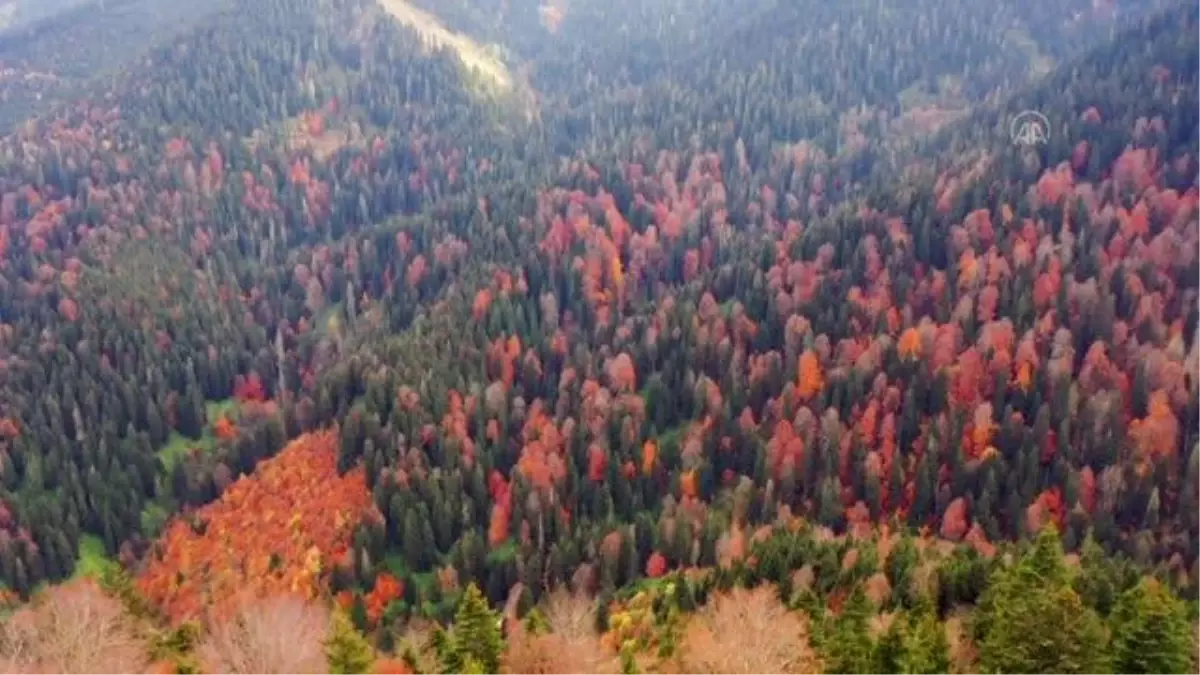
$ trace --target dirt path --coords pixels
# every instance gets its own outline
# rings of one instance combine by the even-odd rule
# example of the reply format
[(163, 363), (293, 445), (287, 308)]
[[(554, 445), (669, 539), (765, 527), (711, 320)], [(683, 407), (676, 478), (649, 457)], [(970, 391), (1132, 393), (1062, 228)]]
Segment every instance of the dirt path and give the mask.
[(443, 26), (437, 17), (425, 11), (412, 6), (403, 0), (378, 0), (385, 11), (397, 20), (411, 27), (436, 47), (445, 47), (454, 50), (466, 66), (478, 72), (502, 91), (506, 93), (513, 89), (514, 80), (506, 65), (496, 57), (488, 53), (484, 47), (472, 39), (449, 30)]

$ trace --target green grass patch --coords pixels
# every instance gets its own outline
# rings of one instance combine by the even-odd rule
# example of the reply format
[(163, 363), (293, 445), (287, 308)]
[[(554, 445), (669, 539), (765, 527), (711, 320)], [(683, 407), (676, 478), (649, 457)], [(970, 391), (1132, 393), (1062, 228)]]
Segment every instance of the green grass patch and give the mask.
[(210, 424), (223, 415), (233, 415), (237, 412), (238, 406), (238, 401), (233, 398), (229, 398), (218, 401), (210, 401), (206, 403), (206, 410)]
[(184, 458), (192, 448), (197, 448), (204, 452), (211, 451), (216, 443), (216, 439), (207, 433), (199, 439), (191, 439), (173, 431), (170, 436), (168, 442), (157, 453), (163, 464), (165, 472), (169, 476), (176, 464)]
[(116, 570), (118, 564), (108, 556), (103, 541), (94, 535), (86, 534), (80, 537), (78, 557), (75, 569), (75, 577), (90, 577), (96, 579), (102, 579), (107, 572)]
[(140, 515), (141, 533), (148, 538), (154, 538), (161, 534), (170, 516), (169, 510), (162, 504), (155, 502), (150, 502), (144, 508)]
[(198, 439), (190, 439), (175, 431), (171, 432), (168, 442), (156, 452), (163, 463), (165, 475), (169, 476), (177, 463), (185, 457), (191, 448), (196, 448), (203, 452), (208, 452), (216, 447), (217, 440), (212, 434), (212, 425), (216, 420), (225, 415), (235, 416), (238, 404), (234, 398), (206, 402), (208, 421), (204, 434)]
[(516, 542), (510, 539), (501, 545), (490, 551), (487, 555), (487, 562), (491, 565), (507, 563), (515, 559), (517, 552)]
[(213, 424), (224, 415), (235, 419), (238, 411), (238, 401), (232, 398), (206, 402), (207, 423), (204, 434), (198, 439), (190, 439), (176, 431), (172, 431), (166, 444), (158, 449), (157, 454), (163, 464), (163, 471), (157, 478), (159, 499), (147, 504), (140, 515), (142, 532), (145, 536), (154, 537), (161, 533), (173, 510), (170, 501), (167, 497), (170, 477), (175, 466), (194, 448), (203, 453), (211, 452), (218, 445), (218, 440), (213, 434)]

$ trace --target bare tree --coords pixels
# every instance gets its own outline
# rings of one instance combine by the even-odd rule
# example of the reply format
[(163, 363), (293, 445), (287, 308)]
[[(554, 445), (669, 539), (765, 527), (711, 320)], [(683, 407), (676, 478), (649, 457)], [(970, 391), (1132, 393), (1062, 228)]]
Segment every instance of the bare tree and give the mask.
[(200, 661), (206, 671), (238, 674), (265, 673), (324, 673), (329, 669), (322, 649), (329, 623), (329, 613), (326, 609), (292, 596), (284, 596), (253, 602), (244, 606), (230, 619), (214, 625), (197, 650)]
[(49, 589), (0, 624), (0, 672), (19, 673), (93, 673), (136, 672), (142, 670), (148, 662), (147, 647), (138, 632), (136, 622), (128, 616), (118, 600), (106, 594), (91, 579), (80, 579)]
[(533, 634), (517, 623), (509, 636), (508, 647), (503, 658), (502, 671), (512, 673), (620, 673), (617, 656), (605, 649), (594, 629), (595, 603), (585, 595), (560, 589), (547, 598), (542, 610), (550, 630), (545, 634)]
[(808, 642), (807, 621), (803, 615), (788, 610), (780, 601), (772, 587), (761, 586), (752, 590), (738, 588), (712, 597), (706, 606), (689, 621), (679, 653), (682, 671), (694, 673), (792, 673), (819, 672), (819, 662)]

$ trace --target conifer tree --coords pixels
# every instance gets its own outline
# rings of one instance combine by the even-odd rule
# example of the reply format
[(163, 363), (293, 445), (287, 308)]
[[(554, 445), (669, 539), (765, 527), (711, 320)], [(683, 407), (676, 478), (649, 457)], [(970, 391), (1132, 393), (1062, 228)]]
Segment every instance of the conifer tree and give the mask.
[(1105, 672), (1109, 665), (1107, 635), (1102, 621), (1095, 611), (1086, 606), (1071, 585), (1071, 575), (1064, 562), (1061, 544), (1054, 529), (1049, 527), (1040, 533), (1033, 547), (1012, 567), (999, 572), (981, 598), (977, 612), (976, 631), (980, 638), (980, 668), (987, 672), (1041, 672), (1082, 673)]
[(1111, 621), (1113, 636), (1113, 666), (1118, 673), (1181, 673), (1195, 671), (1192, 661), (1193, 633), (1184, 604), (1153, 578), (1145, 577), (1134, 587), (1122, 594), (1113, 610)]
[(988, 672), (1036, 672), (1085, 673), (1108, 672), (1107, 639), (1103, 624), (1093, 610), (1084, 606), (1078, 595), (1068, 587), (1053, 588), (1022, 588), (1019, 595), (1009, 595), (997, 604), (995, 622), (991, 631), (981, 645), (980, 658), (981, 669)]
[(900, 627), (902, 651), (896, 660), (895, 669), (889, 672), (900, 675), (940, 675), (950, 670), (950, 646), (946, 638), (946, 634), (933, 608), (923, 603), (921, 607), (906, 614), (904, 623), (895, 623)]
[(939, 673), (948, 672), (950, 667), (949, 646), (945, 631), (930, 601), (922, 599), (916, 608), (905, 612), (896, 618), (887, 632), (876, 647), (876, 664), (881, 672), (908, 673)]
[(1108, 616), (1123, 593), (1137, 584), (1139, 577), (1137, 569), (1129, 559), (1122, 556), (1108, 556), (1090, 533), (1085, 537), (1080, 554), (1080, 572), (1073, 581), (1073, 586), (1086, 604), (1094, 609), (1102, 616)]
[(333, 614), (329, 634), (325, 643), (325, 651), (331, 673), (342, 675), (369, 673), (374, 659), (373, 650), (362, 635), (353, 625), (352, 621), (344, 612), (338, 611)]
[(453, 626), (449, 632), (438, 629), (434, 636), (434, 647), (445, 673), (498, 673), (500, 657), (504, 647), (499, 615), (488, 607), (487, 601), (475, 584), (470, 584), (464, 592), (457, 609)]
[(848, 600), (840, 616), (833, 620), (829, 634), (825, 637), (825, 663), (827, 672), (846, 673), (878, 673), (880, 669), (875, 662), (875, 646), (869, 632), (869, 621), (871, 613), (871, 605), (864, 592), (862, 586), (858, 584)]

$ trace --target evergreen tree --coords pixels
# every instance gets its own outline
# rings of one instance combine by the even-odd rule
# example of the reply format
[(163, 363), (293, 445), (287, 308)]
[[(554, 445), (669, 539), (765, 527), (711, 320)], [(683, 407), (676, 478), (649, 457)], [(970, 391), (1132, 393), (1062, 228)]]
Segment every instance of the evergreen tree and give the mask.
[(896, 617), (888, 631), (880, 641), (876, 649), (877, 664), (880, 672), (905, 673), (947, 673), (950, 667), (949, 648), (944, 627), (939, 621), (931, 603), (925, 599), (915, 609), (907, 611)]
[(1085, 539), (1080, 552), (1080, 572), (1074, 579), (1073, 586), (1086, 604), (1094, 609), (1102, 616), (1108, 616), (1121, 595), (1136, 584), (1139, 578), (1138, 571), (1131, 561), (1123, 556), (1108, 556), (1090, 533)]
[(870, 634), (868, 624), (872, 611), (870, 603), (865, 594), (861, 585), (855, 587), (840, 616), (832, 620), (832, 626), (828, 635), (823, 639), (826, 671), (838, 673), (871, 673), (880, 672), (880, 668), (876, 661), (876, 650)]
[(1050, 588), (1018, 588), (1019, 596), (1008, 595), (996, 605), (996, 614), (992, 628), (980, 646), (980, 667), (987, 672), (1024, 673), (1107, 673), (1109, 666), (1107, 636), (1102, 622), (1093, 610), (1084, 606), (1078, 595), (1068, 587)]
[(980, 600), (976, 618), (976, 632), (980, 639), (980, 668), (987, 672), (1028, 673), (1054, 672), (1061, 673), (1087, 673), (1106, 672), (1109, 665), (1107, 635), (1102, 621), (1095, 611), (1085, 605), (1073, 588), (1056, 532), (1050, 526), (1041, 533), (1031, 549), (1012, 567), (998, 572)]
[(364, 630), (368, 627), (369, 623), (364, 597), (361, 592), (355, 592), (348, 616), (350, 618), (352, 626), (359, 630)]
[(1113, 610), (1111, 619), (1113, 650), (1113, 667), (1117, 673), (1177, 673), (1194, 672), (1193, 651), (1195, 637), (1185, 605), (1157, 580), (1146, 576), (1136, 586), (1122, 593)]
[(333, 614), (329, 635), (325, 643), (325, 653), (329, 664), (330, 672), (339, 675), (361, 674), (370, 672), (374, 657), (373, 650), (361, 633), (355, 628), (350, 618), (344, 612), (338, 611)]
[(452, 630), (448, 632), (438, 629), (434, 637), (434, 647), (445, 673), (498, 673), (500, 656), (504, 648), (499, 615), (488, 607), (487, 601), (477, 586), (472, 583), (466, 589), (458, 605)]

